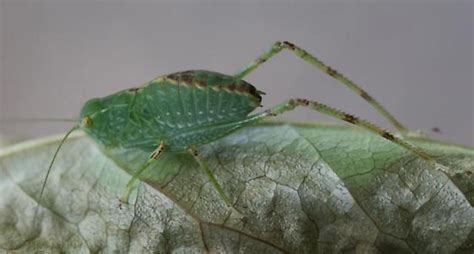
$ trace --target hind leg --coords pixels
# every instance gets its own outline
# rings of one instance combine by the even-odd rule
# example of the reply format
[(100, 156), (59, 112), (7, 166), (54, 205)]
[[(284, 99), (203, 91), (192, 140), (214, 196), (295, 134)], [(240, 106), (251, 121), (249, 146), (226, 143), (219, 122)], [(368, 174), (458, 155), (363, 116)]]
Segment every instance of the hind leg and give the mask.
[(285, 48), (306, 62), (332, 77), (340, 82), (365, 100), (376, 110), (382, 115), (399, 131), (403, 134), (408, 133), (408, 129), (403, 125), (391, 114), (387, 111), (383, 105), (367, 93), (362, 87), (329, 66), (315, 56), (312, 55), (303, 49), (287, 41), (282, 42), (277, 42), (253, 62), (246, 67), (245, 69), (234, 75), (235, 78), (242, 79), (268, 60), (279, 53)]
[(416, 146), (404, 140), (366, 120), (357, 117), (319, 102), (311, 100), (297, 98), (295, 99), (291, 99), (283, 103), (277, 105), (261, 113), (249, 117), (247, 120), (250, 123), (256, 122), (282, 114), (286, 112), (291, 111), (298, 107), (306, 107), (310, 109), (344, 121), (363, 128), (377, 134), (381, 137), (410, 151), (419, 157), (429, 162), (435, 163), (435, 160), (423, 150)]

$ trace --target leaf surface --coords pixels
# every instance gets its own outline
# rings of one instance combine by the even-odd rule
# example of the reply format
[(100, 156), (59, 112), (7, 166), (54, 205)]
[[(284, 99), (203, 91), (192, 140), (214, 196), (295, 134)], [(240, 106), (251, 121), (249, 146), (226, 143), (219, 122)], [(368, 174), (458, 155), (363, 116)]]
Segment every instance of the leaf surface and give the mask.
[(394, 144), (361, 129), (344, 126), (305, 124), (267, 123), (243, 130), (199, 149), (228, 195), (233, 199), (234, 208), (228, 208), (189, 154), (164, 154), (142, 177), (143, 182), (137, 185), (128, 205), (118, 202), (131, 175), (149, 156), (139, 151), (101, 148), (83, 134), (75, 135), (65, 143), (51, 174), (41, 204), (37, 225), (33, 227), (33, 215), (48, 163), (61, 137), (31, 141), (15, 145), (0, 152), (0, 250), (16, 250), (24, 253), (40, 250), (81, 253), (95, 252), (144, 253), (199, 253), (208, 251), (223, 253), (472, 253), (474, 249), (474, 180), (474, 149), (420, 139), (410, 140), (435, 156), (439, 162), (447, 166), (447, 173), (435, 168)]

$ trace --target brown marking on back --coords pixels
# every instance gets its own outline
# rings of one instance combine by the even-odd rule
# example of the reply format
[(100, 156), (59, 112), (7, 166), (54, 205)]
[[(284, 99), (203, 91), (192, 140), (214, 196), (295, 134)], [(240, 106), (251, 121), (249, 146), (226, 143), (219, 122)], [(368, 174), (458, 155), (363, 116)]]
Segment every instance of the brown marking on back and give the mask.
[(176, 82), (179, 82), (179, 78), (178, 73), (171, 73), (173, 74), (169, 74), (165, 76), (165, 78)]
[(207, 87), (208, 86), (207, 81), (195, 79), (193, 84), (196, 84), (198, 87), (203, 88)]
[[(256, 101), (259, 106), (262, 98), (261, 97), (262, 92), (257, 90), (257, 89), (248, 83), (242, 80), (236, 81), (229, 84), (215, 85), (212, 88), (213, 90), (220, 91), (226, 90), (230, 92), (237, 93), (241, 93), (249, 95)], [(191, 87), (204, 88), (208, 87), (207, 80), (197, 79), (195, 77), (195, 71), (191, 70), (175, 73), (169, 74), (163, 77), (165, 80), (169, 80), (177, 84), (183, 83)]]
[(186, 73), (181, 73), (180, 78), (181, 76), (181, 80), (179, 81), (186, 83), (184, 84), (188, 84), (188, 85), (193, 83), (194, 81), (194, 75)]
[(141, 88), (131, 88), (127, 90), (130, 92), (135, 92), (139, 90)]
[(185, 71), (179, 72), (179, 74), (186, 75), (190, 75), (194, 76), (195, 70), (189, 70)]
[(237, 90), (237, 86), (236, 83), (232, 83), (229, 85), (225, 87), (229, 90), (229, 91), (234, 92)]
[(241, 92), (242, 93), (246, 93), (255, 94), (252, 91), (252, 89), (247, 89), (249, 88), (243, 85), (239, 84), (237, 87), (237, 91)]

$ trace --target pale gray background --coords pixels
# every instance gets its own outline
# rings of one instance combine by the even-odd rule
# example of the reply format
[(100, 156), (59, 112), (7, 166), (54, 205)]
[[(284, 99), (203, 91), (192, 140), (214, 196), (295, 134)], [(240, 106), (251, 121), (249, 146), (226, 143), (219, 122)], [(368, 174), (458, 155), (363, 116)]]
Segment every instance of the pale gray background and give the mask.
[[(412, 129), (430, 129), (438, 126), (442, 131), (438, 138), (472, 146), (474, 142), (473, 83), (473, 1), (343, 1), (303, 3), (266, 1), (257, 3), (239, 1), (201, 2), (123, 1), (40, 1), (6, 0), (0, 4), (0, 35), (1, 76), (0, 99), (1, 134), (11, 137), (30, 137), (66, 131), (69, 125), (61, 123), (12, 123), (5, 121), (5, 117), (75, 117), (83, 103), (89, 98), (106, 95), (118, 90), (138, 85), (161, 74), (195, 68), (231, 73), (241, 69), (277, 40), (291, 40), (316, 55), (357, 82), (383, 103), (393, 114)], [(387, 127), (391, 128), (369, 105), (335, 81), (286, 52), (275, 58), (246, 79), (268, 94), (264, 98), (264, 106), (268, 107), (291, 97), (306, 97), (318, 100), (348, 111)], [(286, 118), (323, 121), (334, 121), (302, 109)]]

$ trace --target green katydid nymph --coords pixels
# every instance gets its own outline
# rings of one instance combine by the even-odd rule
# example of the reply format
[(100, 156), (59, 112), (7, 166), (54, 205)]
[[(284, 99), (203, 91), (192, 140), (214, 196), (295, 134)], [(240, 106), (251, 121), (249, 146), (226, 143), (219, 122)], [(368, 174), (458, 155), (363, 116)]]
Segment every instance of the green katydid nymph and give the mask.
[(149, 166), (160, 158), (161, 153), (189, 153), (208, 177), (218, 194), (227, 205), (232, 206), (232, 199), (223, 189), (199, 152), (200, 146), (220, 139), (244, 127), (254, 124), (300, 107), (305, 107), (367, 129), (394, 143), (398, 144), (424, 160), (435, 162), (432, 158), (421, 149), (367, 121), (313, 100), (297, 98), (290, 99), (269, 109), (257, 113), (251, 114), (261, 103), (263, 93), (243, 79), (273, 56), (286, 49), (318, 69), (344, 84), (368, 102), (403, 134), (408, 130), (398, 121), (377, 101), (355, 83), (304, 50), (289, 42), (277, 42), (243, 70), (234, 75), (229, 75), (203, 70), (194, 70), (178, 72), (158, 77), (139, 87), (121, 91), (102, 98), (91, 99), (83, 106), (75, 125), (62, 140), (54, 155), (44, 180), (38, 203), (40, 203), (47, 180), (57, 154), (71, 132), (80, 128), (96, 142), (106, 147), (117, 147), (139, 149), (150, 154), (149, 158), (141, 167), (137, 169), (127, 184), (125, 192), (121, 198), (121, 202), (127, 203), (135, 183)]

